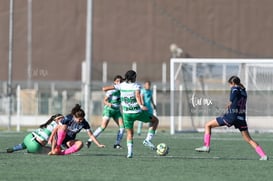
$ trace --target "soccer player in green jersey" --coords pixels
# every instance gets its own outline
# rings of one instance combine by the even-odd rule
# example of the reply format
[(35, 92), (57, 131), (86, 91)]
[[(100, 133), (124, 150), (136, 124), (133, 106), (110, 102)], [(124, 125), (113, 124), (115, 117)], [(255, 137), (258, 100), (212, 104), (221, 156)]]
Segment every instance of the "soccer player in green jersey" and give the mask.
[[(104, 99), (104, 103), (105, 105), (103, 111), (103, 116), (101, 126), (96, 129), (93, 134), (96, 138), (97, 137), (105, 130), (108, 125), (111, 118), (112, 118), (119, 127), (119, 131), (118, 131), (116, 139), (116, 143), (114, 144), (114, 148), (117, 149), (121, 149), (122, 147), (120, 144), (121, 141), (124, 133), (124, 126), (122, 116), (120, 109), (121, 100), (120, 99), (120, 91), (115, 89), (111, 90), (108, 90), (105, 95)], [(122, 76), (118, 75), (114, 77), (114, 85), (119, 84), (123, 81), (123, 80)], [(87, 147), (89, 148), (93, 140), (89, 139), (86, 143)]]
[(30, 133), (26, 136), (25, 137), (22, 143), (18, 144), (13, 147), (6, 149), (7, 153), (12, 153), (12, 152), (26, 149), (30, 153), (36, 153), (42, 151), (42, 147), (46, 145), (51, 134), (55, 127), (59, 124), (60, 120), (64, 118), (65, 117), (61, 114), (56, 114), (52, 116), (51, 116), (49, 120), (45, 123), (39, 126), (41, 127), (37, 129)]
[(120, 84), (117, 84), (113, 86), (107, 86), (103, 88), (104, 91), (108, 90), (115, 89), (119, 90), (121, 95), (121, 103), (123, 115), (123, 119), (125, 127), (127, 131), (127, 145), (128, 151), (127, 158), (132, 158), (133, 156), (133, 146), (134, 126), (134, 122), (137, 120), (147, 123), (151, 122), (148, 132), (147, 136), (143, 142), (144, 146), (146, 146), (152, 149), (156, 149), (154, 145), (151, 141), (154, 135), (157, 128), (159, 122), (158, 118), (148, 112), (146, 107), (144, 106), (140, 95), (141, 85), (137, 83), (136, 82), (136, 77), (137, 75), (135, 71), (131, 70), (130, 70), (126, 72), (125, 77), (125, 81)]

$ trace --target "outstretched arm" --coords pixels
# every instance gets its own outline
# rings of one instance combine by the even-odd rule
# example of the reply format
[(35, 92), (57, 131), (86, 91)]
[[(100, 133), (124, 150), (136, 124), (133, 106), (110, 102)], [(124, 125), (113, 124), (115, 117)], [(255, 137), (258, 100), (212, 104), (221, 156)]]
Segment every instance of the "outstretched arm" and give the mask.
[(110, 86), (105, 86), (101, 89), (104, 91), (106, 91), (115, 89), (116, 88), (112, 85)]
[(99, 142), (93, 134), (91, 130), (88, 130), (87, 133), (90, 139), (92, 139), (92, 140), (98, 147), (103, 148), (106, 146), (104, 145), (99, 143)]

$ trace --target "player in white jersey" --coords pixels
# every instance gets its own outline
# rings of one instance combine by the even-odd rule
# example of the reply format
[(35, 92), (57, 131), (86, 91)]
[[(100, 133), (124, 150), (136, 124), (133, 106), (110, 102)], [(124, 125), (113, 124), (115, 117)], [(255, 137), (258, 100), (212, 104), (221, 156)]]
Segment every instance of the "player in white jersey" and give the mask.
[(24, 138), (23, 143), (18, 144), (11, 148), (8, 148), (7, 151), (8, 153), (12, 153), (12, 152), (26, 149), (30, 153), (34, 153), (39, 152), (43, 149), (41, 148), (46, 145), (49, 138), (51, 134), (54, 129), (64, 117), (62, 114), (56, 114), (52, 116), (51, 116), (49, 120), (45, 123), (41, 125), (40, 126), (39, 128), (30, 133)]
[[(124, 131), (124, 126), (122, 116), (120, 109), (121, 100), (120, 99), (120, 91), (116, 90), (110, 90), (106, 92), (104, 99), (104, 103), (105, 105), (103, 111), (103, 116), (101, 126), (100, 126), (94, 131), (93, 136), (97, 137), (105, 130), (108, 125), (111, 118), (113, 119), (119, 128), (119, 130), (117, 134), (116, 141), (113, 147), (113, 148), (117, 149), (121, 149), (122, 147), (120, 143), (123, 137)], [(118, 75), (114, 77), (114, 84), (120, 84), (123, 80), (122, 76)], [(89, 139), (86, 143), (87, 147), (89, 148), (93, 140)]]
[(152, 149), (156, 149), (154, 145), (151, 141), (154, 135), (158, 125), (158, 118), (151, 114), (147, 111), (147, 107), (144, 106), (140, 95), (141, 85), (137, 83), (136, 82), (136, 77), (137, 75), (135, 71), (131, 70), (130, 70), (126, 72), (125, 77), (125, 81), (120, 84), (119, 84), (112, 86), (108, 86), (103, 88), (104, 91), (114, 89), (120, 90), (121, 96), (121, 103), (125, 128), (127, 131), (127, 145), (128, 151), (127, 158), (132, 158), (133, 156), (133, 146), (134, 126), (134, 122), (137, 120), (147, 123), (151, 122), (146, 139), (143, 142), (144, 146), (148, 146)]

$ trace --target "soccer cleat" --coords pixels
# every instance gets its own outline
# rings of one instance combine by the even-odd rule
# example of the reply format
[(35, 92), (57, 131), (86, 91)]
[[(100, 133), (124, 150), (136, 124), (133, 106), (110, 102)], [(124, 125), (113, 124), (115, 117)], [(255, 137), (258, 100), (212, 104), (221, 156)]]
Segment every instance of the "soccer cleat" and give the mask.
[(86, 148), (90, 148), (90, 147), (92, 143), (91, 141), (88, 141), (84, 144), (88, 147)]
[(143, 143), (143, 145), (152, 149), (152, 150), (156, 150), (156, 149), (155, 145), (151, 142), (147, 140), (144, 140)]
[(133, 153), (129, 154), (128, 153), (127, 158), (133, 158)]
[(115, 149), (122, 149), (122, 146), (120, 144), (116, 144), (112, 147)]
[(210, 151), (210, 147), (206, 146), (201, 146), (203, 147), (195, 148), (195, 151), (200, 152), (205, 152), (209, 153)]
[(265, 156), (260, 157), (259, 161), (260, 160), (269, 160), (268, 156), (265, 155)]
[(11, 148), (7, 148), (6, 152), (7, 150), (7, 153), (13, 153), (15, 151)]

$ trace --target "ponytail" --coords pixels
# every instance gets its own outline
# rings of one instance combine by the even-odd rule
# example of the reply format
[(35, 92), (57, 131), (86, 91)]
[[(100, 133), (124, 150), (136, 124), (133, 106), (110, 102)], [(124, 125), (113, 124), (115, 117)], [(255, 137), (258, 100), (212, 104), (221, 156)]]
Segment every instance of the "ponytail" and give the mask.
[(71, 113), (72, 115), (78, 118), (81, 117), (79, 118), (84, 118), (85, 117), (85, 113), (79, 104), (77, 104), (73, 107), (75, 108), (72, 108)]
[(228, 81), (228, 83), (237, 85), (241, 87), (243, 89), (245, 89), (244, 85), (242, 84), (239, 77), (237, 76), (231, 76)]
[(48, 121), (43, 124), (42, 124), (38, 127), (42, 128), (46, 128), (47, 126), (48, 125), (58, 117), (63, 116), (62, 114), (58, 113), (59, 114), (52, 115)]

